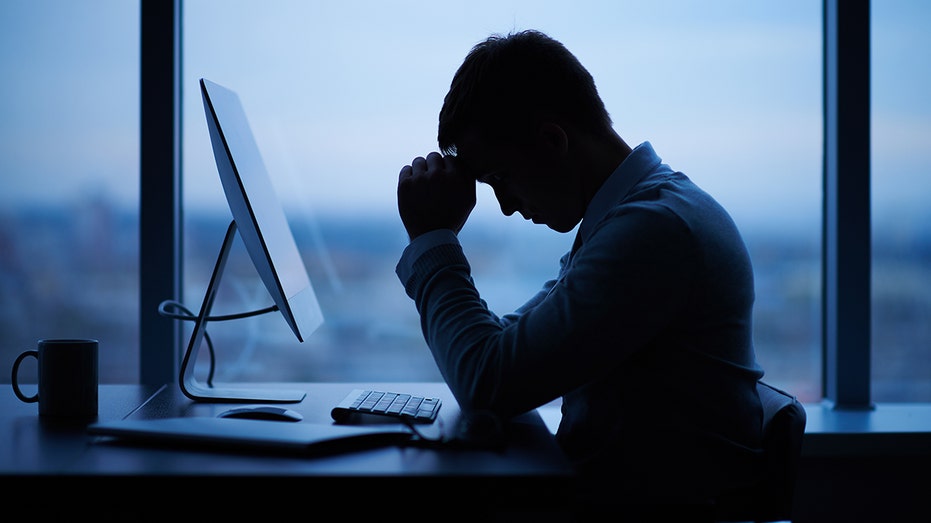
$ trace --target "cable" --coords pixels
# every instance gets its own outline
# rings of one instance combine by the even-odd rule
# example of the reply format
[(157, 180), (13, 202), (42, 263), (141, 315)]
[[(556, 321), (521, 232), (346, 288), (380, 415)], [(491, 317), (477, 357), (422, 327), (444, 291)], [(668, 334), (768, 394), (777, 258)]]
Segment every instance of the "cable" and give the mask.
[[(187, 321), (195, 321), (198, 317), (182, 304), (174, 300), (164, 300), (159, 304), (158, 311), (160, 315), (175, 319)], [(204, 339), (207, 345), (209, 357), (209, 364), (208, 375), (206, 380), (207, 386), (212, 387), (212, 382), (215, 366), (215, 356), (212, 341), (205, 327), (204, 332)], [(174, 313), (167, 310), (169, 306), (181, 310), (183, 314)]]
[(440, 448), (446, 445), (448, 441), (443, 435), (442, 424), (442, 419), (439, 417), (437, 421), (440, 425), (440, 436), (436, 437), (429, 437), (419, 430), (415, 423), (410, 420), (405, 418), (401, 418), (400, 421), (410, 429), (416, 438), (407, 444), (418, 447), (431, 448)]
[[(164, 300), (159, 305), (159, 313), (163, 316), (186, 321), (197, 321), (197, 316), (182, 304), (174, 300)], [(272, 305), (264, 308), (246, 312), (226, 315), (214, 316), (209, 316), (204, 320), (209, 321), (226, 321), (245, 318), (273, 312), (279, 310), (278, 305)], [(169, 305), (182, 310), (185, 314), (179, 314), (171, 312), (166, 309)]]
[[(508, 434), (500, 418), (491, 411), (483, 410), (477, 410), (470, 413), (460, 413), (454, 429), (450, 434), (434, 438), (427, 437), (409, 420), (402, 420), (416, 437), (408, 444), (412, 446), (426, 448), (466, 449), (486, 450), (499, 452), (505, 450)], [(438, 417), (441, 435), (446, 432), (442, 426), (442, 419)]]
[[(199, 317), (181, 303), (175, 300), (164, 300), (159, 304), (158, 311), (161, 316), (184, 321), (197, 321)], [(213, 316), (206, 317), (205, 321), (226, 321), (250, 317), (277, 311), (278, 309), (277, 305), (273, 305), (265, 308), (246, 312), (227, 315)], [(204, 339), (207, 345), (209, 357), (209, 364), (208, 375), (206, 380), (207, 386), (212, 387), (212, 382), (215, 370), (215, 353), (212, 341), (204, 326)], [(180, 310), (180, 313), (170, 311), (169, 307)]]

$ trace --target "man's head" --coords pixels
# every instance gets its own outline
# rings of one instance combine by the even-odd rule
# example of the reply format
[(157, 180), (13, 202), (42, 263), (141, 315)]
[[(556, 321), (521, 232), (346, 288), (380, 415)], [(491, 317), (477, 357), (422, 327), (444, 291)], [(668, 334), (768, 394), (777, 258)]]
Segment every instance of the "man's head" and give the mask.
[(591, 75), (568, 49), (559, 42), (537, 31), (524, 31), (504, 36), (494, 35), (473, 47), (454, 76), (439, 116), (438, 143), (444, 154), (457, 154), (464, 168), (479, 181), (491, 185), (505, 215), (519, 212), (526, 218), (561, 232), (568, 232), (579, 222), (592, 193), (578, 175), (580, 161), (584, 162), (587, 152), (585, 141), (614, 135), (611, 119), (599, 95)]
[(453, 155), (465, 131), (472, 127), (491, 141), (516, 144), (526, 143), (539, 123), (552, 122), (565, 126), (569, 125), (594, 133), (610, 131), (613, 123), (599, 95), (592, 77), (579, 61), (563, 44), (538, 31), (528, 30), (504, 36), (494, 35), (473, 47), (454, 76), (439, 116), (438, 140), (441, 151)]

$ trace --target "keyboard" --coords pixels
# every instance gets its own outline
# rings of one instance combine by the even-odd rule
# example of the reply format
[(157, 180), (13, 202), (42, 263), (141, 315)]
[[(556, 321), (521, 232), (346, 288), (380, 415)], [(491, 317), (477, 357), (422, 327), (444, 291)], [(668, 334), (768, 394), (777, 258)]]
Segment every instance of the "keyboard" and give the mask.
[(354, 418), (364, 419), (374, 417), (384, 421), (394, 420), (421, 423), (431, 423), (435, 421), (442, 403), (439, 398), (420, 396), (406, 393), (372, 390), (354, 389), (335, 407), (331, 411), (332, 418), (338, 422), (350, 421)]

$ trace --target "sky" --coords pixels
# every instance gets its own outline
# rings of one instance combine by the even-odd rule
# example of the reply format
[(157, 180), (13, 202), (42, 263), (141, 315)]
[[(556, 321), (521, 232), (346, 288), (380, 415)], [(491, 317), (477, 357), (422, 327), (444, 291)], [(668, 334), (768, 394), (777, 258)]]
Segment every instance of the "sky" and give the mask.
[[(252, 10), (247, 22), (231, 10), (221, 14), (214, 4), (200, 2), (187, 5), (185, 83), (194, 84), (198, 76), (207, 76), (239, 91), (273, 177), (278, 176), (285, 193), (310, 200), (297, 203), (314, 209), (351, 202), (357, 208), (393, 209), (397, 171), (406, 163), (435, 149), (436, 118), (452, 75), (471, 46), (491, 34), (530, 28), (540, 29), (566, 44), (592, 73), (620, 134), (633, 145), (649, 139), (668, 163), (701, 179), (710, 190), (734, 193), (732, 207), (761, 190), (781, 192), (792, 205), (813, 210), (819, 205), (820, 161), (820, 12), (812, 7), (807, 18), (777, 10), (781, 23), (772, 20), (773, 13), (754, 9), (754, 3), (728, 2), (703, 12), (695, 2), (675, 2), (672, 9), (619, 2), (482, 2), (375, 2), (351, 16), (340, 3), (315, 3), (309, 8)], [(743, 171), (762, 144), (781, 136), (793, 136), (782, 145), (795, 151), (770, 162), (795, 187), (809, 185), (804, 198), (782, 183), (760, 183)], [(210, 157), (198, 160), (191, 151), (206, 150), (203, 132), (186, 134), (188, 178), (209, 169)], [(196, 100), (188, 98), (184, 109), (189, 122), (203, 116)], [(480, 198), (478, 215), (498, 214), (492, 197)], [(755, 20), (755, 28), (735, 28), (734, 17)], [(729, 155), (729, 166), (720, 173), (720, 155)], [(314, 200), (312, 193), (325, 190), (328, 197)], [(289, 56), (288, 67), (281, 68), (280, 56)]]
[[(687, 174), (723, 202), (741, 224), (811, 227), (818, 220), (821, 202), (821, 2), (805, 0), (771, 2), (738, 0), (578, 1), (306, 1), (186, 0), (184, 4), (183, 109), (185, 204), (188, 209), (223, 209), (225, 204), (213, 161), (197, 82), (202, 76), (238, 91), (269, 172), (286, 206), (314, 213), (394, 213), (396, 175), (403, 165), (435, 148), (436, 117), (453, 73), (471, 46), (492, 33), (537, 28), (563, 42), (592, 73), (620, 135), (633, 145), (649, 140), (667, 163)], [(139, 137), (138, 4), (123, 0), (6, 0), (0, 4), (0, 61), (8, 79), (0, 85), (0, 198), (4, 207), (34, 202), (67, 202), (76, 198), (102, 198), (131, 208), (138, 205)], [(878, 217), (926, 211), (931, 191), (931, 88), (931, 35), (925, 29), (931, 16), (931, 2), (899, 0), (873, 3), (873, 195)], [(498, 216), (489, 191), (481, 192), (475, 217)]]

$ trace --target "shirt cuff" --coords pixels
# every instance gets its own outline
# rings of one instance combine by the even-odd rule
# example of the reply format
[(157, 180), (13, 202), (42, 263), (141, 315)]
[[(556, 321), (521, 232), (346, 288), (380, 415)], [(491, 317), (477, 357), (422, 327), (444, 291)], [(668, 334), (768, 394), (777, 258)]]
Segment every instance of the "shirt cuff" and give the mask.
[(423, 234), (412, 240), (404, 250), (396, 267), (396, 273), (402, 284), (406, 284), (409, 280), (413, 271), (413, 266), (417, 259), (429, 250), (437, 246), (445, 244), (459, 244), (458, 239), (454, 231), (447, 229), (438, 229)]

